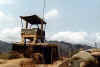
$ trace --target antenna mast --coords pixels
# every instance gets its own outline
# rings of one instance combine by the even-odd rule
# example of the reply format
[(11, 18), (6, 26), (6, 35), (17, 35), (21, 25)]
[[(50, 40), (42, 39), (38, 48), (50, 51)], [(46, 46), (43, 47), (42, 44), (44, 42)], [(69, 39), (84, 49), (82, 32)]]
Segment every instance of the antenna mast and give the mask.
[(43, 3), (43, 18), (45, 21), (45, 17), (46, 7), (46, 0), (44, 0)]

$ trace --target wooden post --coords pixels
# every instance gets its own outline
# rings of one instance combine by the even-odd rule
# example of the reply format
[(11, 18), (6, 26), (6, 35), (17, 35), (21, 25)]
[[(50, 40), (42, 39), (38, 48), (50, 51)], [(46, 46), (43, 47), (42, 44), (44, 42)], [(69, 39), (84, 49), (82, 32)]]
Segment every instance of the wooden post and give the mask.
[(45, 40), (42, 40), (43, 38), (43, 34), (42, 36), (43, 32), (43, 21), (41, 19), (41, 34), (40, 38), (41, 38), (41, 42)]
[(28, 22), (26, 22), (26, 30), (28, 27)]

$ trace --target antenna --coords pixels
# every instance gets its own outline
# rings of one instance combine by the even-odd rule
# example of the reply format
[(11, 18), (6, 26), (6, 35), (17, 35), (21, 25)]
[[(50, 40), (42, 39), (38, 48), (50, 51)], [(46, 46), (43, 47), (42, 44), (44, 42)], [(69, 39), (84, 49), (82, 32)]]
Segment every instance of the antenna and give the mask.
[[(46, 7), (46, 0), (43, 0), (43, 20), (46, 21), (45, 17)], [(47, 29), (46, 28), (46, 23), (45, 26), (43, 30)], [(46, 41), (45, 39), (44, 41)]]
[[(45, 17), (46, 7), (46, 0), (43, 0), (43, 20), (46, 21)], [(46, 29), (46, 25), (45, 25), (44, 29)]]
[(45, 21), (45, 17), (46, 7), (46, 0), (44, 0), (43, 3), (43, 18)]

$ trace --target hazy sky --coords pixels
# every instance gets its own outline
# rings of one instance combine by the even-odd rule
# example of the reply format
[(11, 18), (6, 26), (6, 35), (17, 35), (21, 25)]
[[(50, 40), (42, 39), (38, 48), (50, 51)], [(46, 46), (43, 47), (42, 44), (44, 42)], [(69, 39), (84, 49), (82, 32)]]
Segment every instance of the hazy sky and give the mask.
[[(100, 0), (46, 0), (46, 12), (45, 12), (47, 24), (47, 31), (46, 29), (47, 35), (47, 39), (52, 40), (61, 40), (69, 42), (81, 43), (83, 42), (100, 41), (100, 8)], [(0, 0), (0, 32), (1, 30), (0, 39), (3, 40), (10, 41), (16, 39), (17, 37), (20, 33), (18, 32), (19, 30), (17, 23), (19, 22), (19, 26), (20, 24), (20, 20), (19, 16), (30, 15), (36, 14), (40, 16), (41, 17), (43, 17), (43, 0)], [(7, 35), (5, 36), (3, 38), (3, 35)]]

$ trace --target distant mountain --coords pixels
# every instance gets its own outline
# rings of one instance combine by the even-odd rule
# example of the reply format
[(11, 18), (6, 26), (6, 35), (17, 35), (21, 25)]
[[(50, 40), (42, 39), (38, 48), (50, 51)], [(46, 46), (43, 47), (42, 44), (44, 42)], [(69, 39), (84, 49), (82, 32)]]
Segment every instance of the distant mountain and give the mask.
[[(85, 49), (89, 49), (93, 47), (91, 47), (86, 45), (80, 44), (73, 44), (62, 41), (49, 41), (47, 42), (53, 44), (51, 43), (56, 44), (58, 45), (58, 49), (60, 53), (58, 53), (62, 56), (66, 56), (70, 53), (74, 51), (77, 51), (81, 48)], [(5, 42), (0, 40), (0, 52), (7, 52), (11, 51), (12, 47), (12, 44)]]
[(0, 52), (7, 52), (11, 51), (12, 45), (11, 44), (0, 40)]
[(90, 49), (93, 47), (83, 44), (72, 44), (67, 42), (61, 41), (48, 41), (48, 43), (53, 44), (57, 44), (59, 49), (58, 48), (60, 56), (68, 56), (69, 54), (73, 55), (72, 54), (80, 50), (81, 49), (85, 50)]

